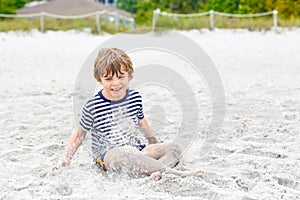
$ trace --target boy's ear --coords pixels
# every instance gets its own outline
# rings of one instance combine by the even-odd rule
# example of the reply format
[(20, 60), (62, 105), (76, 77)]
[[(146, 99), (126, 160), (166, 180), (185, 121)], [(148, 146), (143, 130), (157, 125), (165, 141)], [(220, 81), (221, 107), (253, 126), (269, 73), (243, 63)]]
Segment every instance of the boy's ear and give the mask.
[(133, 78), (133, 74), (131, 74), (129, 78), (129, 80), (132, 80)]

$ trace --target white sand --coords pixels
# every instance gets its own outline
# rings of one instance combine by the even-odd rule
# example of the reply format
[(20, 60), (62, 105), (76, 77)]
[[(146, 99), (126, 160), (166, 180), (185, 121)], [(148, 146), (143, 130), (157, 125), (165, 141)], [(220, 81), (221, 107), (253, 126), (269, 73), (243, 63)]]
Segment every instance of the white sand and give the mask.
[[(30, 33), (0, 33), (0, 125), (1, 129), (0, 140), (1, 162), (0, 185), (0, 199), (113, 199), (269, 199), (299, 199), (300, 193), (300, 59), (300, 29), (286, 30), (279, 34), (272, 32), (250, 32), (242, 30), (232, 31), (227, 30), (179, 32), (194, 40), (204, 48), (215, 63), (223, 81), (226, 95), (226, 115), (220, 139), (209, 155), (202, 160), (197, 154), (201, 141), (201, 136), (185, 151), (183, 162), (179, 164), (178, 169), (188, 169), (203, 168), (206, 173), (204, 179), (190, 177), (181, 178), (165, 174), (159, 182), (151, 181), (147, 178), (129, 178), (123, 175), (107, 177), (97, 171), (87, 148), (81, 147), (75, 157), (70, 167), (60, 171), (58, 175), (51, 177), (42, 176), (56, 161), (63, 151), (69, 135), (75, 128), (72, 106), (72, 97), (75, 80), (82, 63), (93, 49), (112, 36), (92, 36), (87, 33), (65, 32), (48, 32), (44, 34), (34, 31)], [(204, 116), (201, 123), (208, 123), (210, 118)], [(170, 120), (168, 126), (171, 133), (174, 121)], [(173, 136), (159, 135), (160, 139), (165, 140)], [(165, 106), (173, 107), (171, 103), (164, 102)]]

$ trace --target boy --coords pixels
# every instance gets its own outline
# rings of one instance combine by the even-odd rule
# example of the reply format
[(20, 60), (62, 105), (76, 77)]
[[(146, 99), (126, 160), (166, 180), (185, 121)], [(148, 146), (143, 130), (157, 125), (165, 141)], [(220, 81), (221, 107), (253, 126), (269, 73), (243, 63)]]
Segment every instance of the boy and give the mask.
[[(131, 60), (127, 54), (121, 50), (116, 48), (106, 48), (100, 50), (94, 64), (94, 76), (103, 88), (99, 93), (89, 99), (83, 108), (79, 127), (76, 132), (71, 135), (64, 154), (60, 160), (60, 164), (54, 168), (55, 170), (62, 166), (70, 165), (71, 160), (76, 151), (81, 144), (87, 132), (91, 131), (92, 145), (92, 149), (97, 165), (105, 170), (111, 170), (115, 171), (127, 169), (128, 171), (142, 173), (140, 174), (151, 175), (156, 179), (160, 179), (162, 172), (174, 174), (184, 177), (184, 176), (197, 175), (202, 176), (202, 170), (190, 171), (179, 171), (171, 168), (175, 166), (179, 161), (180, 153), (178, 146), (171, 144), (159, 143), (156, 137), (144, 116), (141, 95), (137, 92), (128, 88), (130, 80), (133, 78), (133, 69)], [(148, 141), (148, 145), (141, 143), (137, 134), (140, 128)]]

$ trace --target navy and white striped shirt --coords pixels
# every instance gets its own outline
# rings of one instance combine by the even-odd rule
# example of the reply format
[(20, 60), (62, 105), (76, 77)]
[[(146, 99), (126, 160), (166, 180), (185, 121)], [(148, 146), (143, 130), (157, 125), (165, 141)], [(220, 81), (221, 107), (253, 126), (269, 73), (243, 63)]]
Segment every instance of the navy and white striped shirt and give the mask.
[(111, 148), (126, 145), (137, 146), (141, 144), (140, 140), (138, 136), (138, 120), (142, 119), (144, 118), (142, 102), (142, 98), (140, 94), (136, 91), (128, 89), (124, 98), (120, 100), (116, 101), (112, 101), (105, 98), (102, 94), (102, 90), (94, 96), (89, 99), (82, 109), (82, 113), (80, 121), (80, 125), (86, 132), (91, 131), (92, 143), (92, 150), (95, 157), (100, 157), (103, 152), (108, 148)]

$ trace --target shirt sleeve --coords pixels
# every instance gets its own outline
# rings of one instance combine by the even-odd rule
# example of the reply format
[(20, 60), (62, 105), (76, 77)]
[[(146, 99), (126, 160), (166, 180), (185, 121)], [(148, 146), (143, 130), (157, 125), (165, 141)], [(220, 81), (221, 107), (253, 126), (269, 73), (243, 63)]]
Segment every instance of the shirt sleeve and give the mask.
[(87, 106), (85, 105), (82, 110), (81, 116), (79, 122), (80, 125), (83, 130), (87, 132), (92, 128), (93, 120), (91, 113)]
[(139, 120), (144, 119), (144, 115), (143, 106), (142, 98), (140, 95), (140, 107), (137, 113), (137, 115)]

